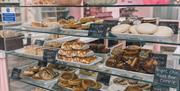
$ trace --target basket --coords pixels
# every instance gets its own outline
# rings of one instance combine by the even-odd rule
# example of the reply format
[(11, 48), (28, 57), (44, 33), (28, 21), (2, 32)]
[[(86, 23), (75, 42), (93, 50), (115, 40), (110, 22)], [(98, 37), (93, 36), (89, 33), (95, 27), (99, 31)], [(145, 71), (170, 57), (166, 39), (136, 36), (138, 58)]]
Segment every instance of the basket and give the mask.
[(56, 0), (57, 4), (60, 5), (73, 5), (78, 6), (76, 5), (81, 5), (82, 0)]
[(4, 38), (0, 38), (0, 50), (5, 50), (5, 46), (4, 41), (6, 44), (6, 51), (17, 50), (15, 49), (23, 48), (23, 37), (21, 36), (17, 36), (19, 37), (7, 38), (6, 37), (6, 42)]
[(89, 5), (110, 5), (118, 3), (117, 2), (117, 0), (85, 0), (85, 4), (86, 3)]

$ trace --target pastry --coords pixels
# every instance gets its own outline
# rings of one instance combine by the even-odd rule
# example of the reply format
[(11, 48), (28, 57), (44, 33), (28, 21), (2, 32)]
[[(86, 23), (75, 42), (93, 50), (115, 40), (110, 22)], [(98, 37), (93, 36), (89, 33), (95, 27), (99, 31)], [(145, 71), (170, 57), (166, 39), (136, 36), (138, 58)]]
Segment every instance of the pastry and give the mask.
[(111, 31), (114, 33), (123, 33), (128, 32), (128, 31), (130, 27), (130, 25), (128, 24), (120, 24), (122, 25), (118, 25), (112, 28)]
[(82, 86), (85, 90), (86, 89), (90, 87), (94, 88), (96, 86), (96, 82), (92, 80), (87, 79), (83, 79), (85, 80), (82, 80)]
[(110, 57), (106, 62), (106, 66), (112, 67), (116, 67), (115, 66), (117, 63), (116, 59), (115, 59), (112, 57)]
[(142, 89), (137, 86), (129, 86), (123, 91), (144, 91)]
[(87, 91), (81, 87), (77, 87), (75, 88), (74, 86), (73, 91)]
[(143, 66), (144, 70), (149, 73), (153, 74), (155, 71), (155, 69), (158, 64), (158, 62), (157, 61), (153, 59), (148, 59), (150, 60), (147, 60)]
[(133, 85), (136, 86), (138, 83), (138, 81), (134, 80), (128, 80), (129, 85)]
[(124, 79), (117, 78), (113, 79), (113, 81), (115, 84), (126, 85), (128, 84), (128, 81), (125, 79)]
[(156, 25), (148, 23), (143, 23), (139, 25), (138, 24), (136, 29), (138, 33), (143, 34), (151, 35), (155, 33), (157, 31), (158, 27)]
[(82, 50), (89, 49), (89, 46), (87, 44), (79, 42), (75, 42), (72, 44), (72, 48), (75, 49), (79, 50), (84, 49)]
[(69, 82), (64, 81), (60, 81), (59, 83), (58, 81), (58, 86), (62, 87), (66, 88), (64, 87), (71, 88), (71, 85), (67, 83)]
[(24, 76), (30, 76), (30, 77), (34, 75), (36, 73), (34, 71), (30, 70), (25, 70), (23, 73)]
[(102, 88), (102, 84), (98, 82), (96, 82), (96, 86), (93, 88), (97, 89), (101, 89)]
[(141, 83), (138, 84), (138, 85), (141, 89), (146, 90), (150, 90), (151, 88), (151, 84)]
[(173, 30), (169, 27), (163, 26), (159, 26), (157, 32), (156, 32), (152, 35), (161, 36), (172, 36), (173, 34)]
[(73, 80), (75, 76), (75, 78), (76, 78), (74, 73), (69, 72), (65, 72), (60, 76), (60, 80), (66, 82), (68, 82), (68, 80)]
[(68, 83), (73, 86), (80, 85), (81, 85), (81, 80), (79, 79), (76, 79), (72, 80), (68, 80)]
[(41, 77), (41, 79), (46, 80), (50, 80), (56, 77), (57, 75), (57, 73), (53, 71), (54, 70), (50, 68), (46, 68), (41, 71), (39, 73)]

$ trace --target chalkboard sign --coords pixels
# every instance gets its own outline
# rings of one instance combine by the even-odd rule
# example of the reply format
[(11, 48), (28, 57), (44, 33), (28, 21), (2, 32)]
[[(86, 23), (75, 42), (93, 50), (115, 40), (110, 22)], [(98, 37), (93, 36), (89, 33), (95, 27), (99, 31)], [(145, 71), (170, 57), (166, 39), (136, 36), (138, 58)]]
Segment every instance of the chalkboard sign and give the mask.
[(111, 75), (104, 73), (99, 72), (96, 80), (98, 81), (96, 82), (100, 82), (104, 84), (105, 85), (109, 86), (109, 83)]
[(87, 91), (101, 91), (101, 90), (93, 88), (88, 88)]
[(154, 84), (156, 85), (160, 84), (158, 85), (163, 85), (173, 88), (178, 88), (179, 84), (180, 76), (180, 70), (171, 69), (169, 68), (157, 67), (155, 71), (154, 80)]
[(178, 34), (179, 26), (179, 22), (174, 22), (164, 21), (160, 21), (159, 24), (161, 26), (167, 26), (171, 28), (172, 28), (172, 29), (174, 32), (174, 34)]
[(153, 89), (152, 91), (170, 91), (170, 88), (168, 87), (155, 85), (154, 84)]
[(51, 49), (44, 49), (43, 58), (44, 61), (51, 62), (55, 62), (56, 60), (56, 54), (58, 53), (59, 49), (55, 49), (49, 48)]
[(20, 78), (21, 70), (22, 69), (15, 68), (13, 68), (11, 76), (11, 78), (17, 80), (22, 79)]
[(91, 24), (90, 27), (90, 29), (88, 33), (88, 36), (101, 37), (106, 37), (106, 35), (108, 31), (108, 26), (104, 24)]
[(43, 60), (44, 61), (40, 60), (38, 62), (38, 66), (42, 67), (46, 67), (48, 63), (47, 61)]
[(44, 44), (44, 40), (35, 40), (35, 43), (34, 44), (39, 46), (43, 46)]
[(111, 30), (111, 28), (117, 25), (118, 25), (119, 21), (117, 20), (105, 20), (104, 19), (103, 24), (107, 25), (109, 29), (107, 30)]
[(158, 67), (166, 67), (167, 59), (167, 55), (165, 54), (160, 54), (150, 53), (150, 58), (152, 58), (158, 61)]

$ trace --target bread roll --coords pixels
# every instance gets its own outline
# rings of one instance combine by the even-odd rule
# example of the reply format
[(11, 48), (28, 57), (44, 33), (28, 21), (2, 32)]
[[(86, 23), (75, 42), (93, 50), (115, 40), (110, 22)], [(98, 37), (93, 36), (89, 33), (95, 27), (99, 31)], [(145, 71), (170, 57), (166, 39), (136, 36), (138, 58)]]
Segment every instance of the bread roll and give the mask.
[(112, 32), (115, 33), (123, 33), (128, 32), (128, 31), (130, 27), (130, 25), (128, 24), (120, 24), (122, 25), (118, 25), (112, 28)]
[(148, 23), (143, 23), (139, 25), (138, 24), (136, 29), (138, 33), (142, 34), (146, 34), (151, 35), (155, 33), (157, 31), (158, 27), (156, 25)]
[(136, 29), (137, 26), (135, 25), (130, 27), (129, 32), (133, 34), (139, 34)]
[(173, 30), (171, 28), (164, 26), (159, 26), (157, 32), (153, 34), (155, 35), (160, 36), (172, 36), (173, 34)]

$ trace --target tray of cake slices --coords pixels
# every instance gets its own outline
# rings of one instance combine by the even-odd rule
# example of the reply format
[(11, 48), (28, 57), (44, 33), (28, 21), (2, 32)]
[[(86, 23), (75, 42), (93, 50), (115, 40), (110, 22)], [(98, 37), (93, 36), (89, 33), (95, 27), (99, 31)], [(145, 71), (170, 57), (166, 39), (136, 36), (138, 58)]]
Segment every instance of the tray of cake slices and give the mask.
[(57, 58), (58, 61), (67, 63), (76, 64), (87, 66), (93, 65), (103, 60), (103, 58), (96, 56), (94, 52), (93, 51), (89, 49), (89, 45), (85, 43), (78, 40), (72, 40), (74, 41), (69, 41), (62, 44), (61, 48), (58, 53), (56, 58)]
[(153, 58), (152, 55), (154, 55), (151, 49), (145, 49), (135, 45), (131, 45), (124, 48), (123, 48), (120, 46), (116, 46), (111, 50), (111, 54), (106, 60), (105, 64), (105, 68), (110, 69), (114, 72), (118, 72), (119, 74), (131, 77), (138, 77), (143, 80), (153, 81), (155, 70), (156, 66), (166, 66), (166, 62), (163, 62), (160, 60)]

